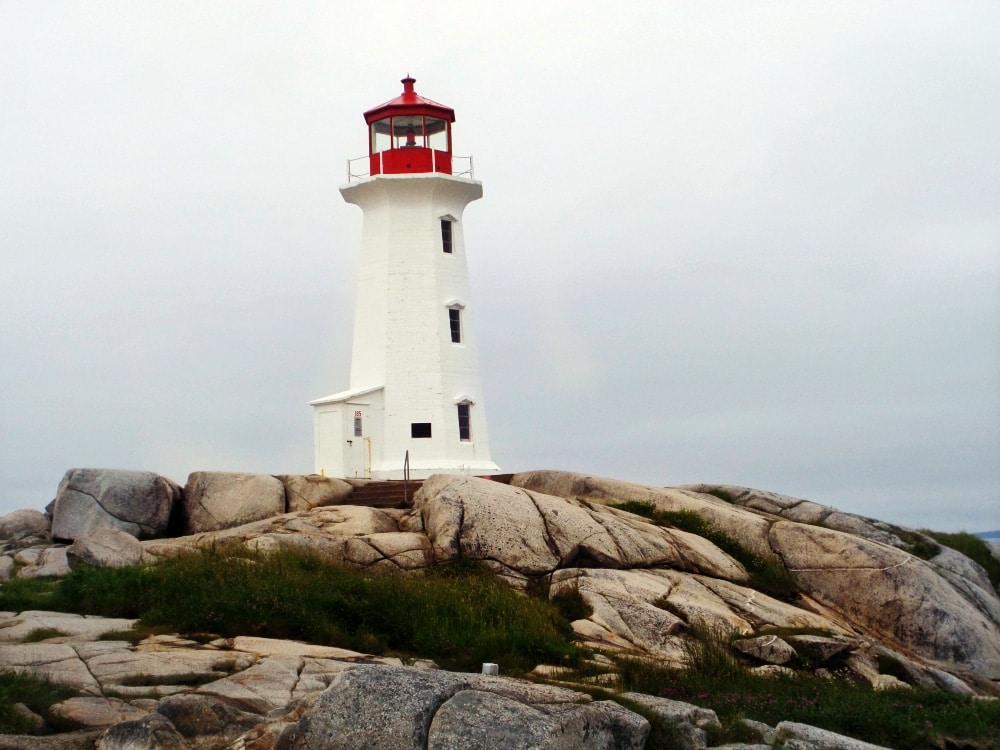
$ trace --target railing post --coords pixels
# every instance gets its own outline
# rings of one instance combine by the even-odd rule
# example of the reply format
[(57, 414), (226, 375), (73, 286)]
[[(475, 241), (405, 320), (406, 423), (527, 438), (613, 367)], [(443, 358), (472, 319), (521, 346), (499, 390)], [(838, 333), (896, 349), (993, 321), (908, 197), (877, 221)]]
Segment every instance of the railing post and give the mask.
[(404, 456), (403, 472), (404, 490), (404, 505), (409, 505), (408, 496), (409, 466), (409, 452), (407, 449)]

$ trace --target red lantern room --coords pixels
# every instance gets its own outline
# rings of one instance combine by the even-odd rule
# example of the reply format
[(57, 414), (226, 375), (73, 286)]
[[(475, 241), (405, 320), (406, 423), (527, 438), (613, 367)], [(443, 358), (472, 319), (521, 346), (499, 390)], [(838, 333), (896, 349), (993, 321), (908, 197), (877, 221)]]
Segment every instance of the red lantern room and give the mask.
[(418, 95), (414, 90), (415, 79), (408, 76), (401, 81), (405, 89), (400, 96), (365, 112), (364, 116), (369, 126), (369, 146), (370, 172), (372, 176), (383, 174), (434, 173), (452, 174), (451, 123), (455, 121), (454, 111), (450, 108)]

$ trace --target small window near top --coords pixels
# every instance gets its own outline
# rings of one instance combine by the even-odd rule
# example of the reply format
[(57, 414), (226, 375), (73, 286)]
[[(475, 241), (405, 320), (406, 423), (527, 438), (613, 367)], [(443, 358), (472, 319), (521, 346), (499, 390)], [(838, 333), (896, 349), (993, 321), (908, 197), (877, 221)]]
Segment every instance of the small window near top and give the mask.
[(459, 435), (461, 441), (471, 441), (471, 429), (470, 404), (466, 403), (459, 403), (457, 407)]
[(452, 222), (447, 219), (441, 219), (441, 225), (442, 247), (444, 253), (453, 253), (452, 228)]
[(359, 415), (354, 418), (354, 437), (362, 437), (362, 419)]
[(431, 423), (411, 423), (411, 438), (432, 438), (432, 428)]
[(452, 343), (461, 343), (462, 339), (461, 318), (461, 310), (456, 308), (449, 308), (449, 319), (451, 339)]

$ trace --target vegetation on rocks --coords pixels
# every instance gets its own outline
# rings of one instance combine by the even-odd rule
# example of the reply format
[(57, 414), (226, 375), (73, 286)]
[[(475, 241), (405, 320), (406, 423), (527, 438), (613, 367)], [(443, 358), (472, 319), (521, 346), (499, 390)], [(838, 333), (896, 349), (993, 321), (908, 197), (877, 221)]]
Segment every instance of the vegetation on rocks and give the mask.
[(77, 692), (72, 689), (47, 682), (30, 675), (10, 672), (0, 672), (0, 734), (31, 734), (38, 729), (31, 716), (15, 707), (18, 703), (25, 706), (33, 713), (43, 718), (50, 727), (59, 727), (59, 721), (49, 713), (49, 707), (59, 701), (75, 696)]
[[(726, 508), (694, 491), (648, 488), (602, 479), (540, 472), (510, 486), (476, 479), (444, 477), (425, 485), (415, 508), (390, 512), (357, 506), (314, 507), (243, 527), (141, 546), (142, 558), (164, 560), (156, 566), (127, 565), (140, 557), (89, 558), (69, 549), (39, 539), (10, 547), (5, 572), (31, 567), (0, 586), (8, 668), (32, 670), (113, 700), (101, 710), (116, 712), (132, 698), (216, 681), (219, 696), (246, 678), (314, 696), (353, 655), (238, 636), (292, 639), (379, 655), (430, 658), (449, 669), (478, 671), (481, 662), (498, 662), (504, 675), (530, 674), (537, 679), (562, 680), (645, 715), (653, 727), (646, 750), (675, 746), (705, 732), (710, 743), (759, 742), (781, 722), (796, 722), (896, 748), (972, 747), (999, 750), (1000, 702), (926, 688), (998, 692), (989, 681), (1000, 674), (994, 596), (979, 570), (949, 547), (970, 556), (1000, 582), (1000, 565), (972, 535), (914, 531), (832, 511), (808, 501), (741, 488), (720, 488), (734, 505)], [(66, 696), (44, 690), (30, 703), (19, 683), (0, 695), (0, 718), (6, 731), (50, 730), (48, 705)], [(256, 695), (260, 715), (286, 706), (269, 690)], [(83, 700), (53, 709), (64, 720), (95, 709)], [(68, 636), (113, 641), (88, 650), (56, 642)], [(432, 673), (384, 662), (410, 682)], [(44, 609), (124, 619), (99, 622)], [(120, 547), (122, 532), (105, 532), (109, 551)], [(918, 565), (906, 552), (934, 561)], [(67, 663), (49, 669), (54, 654)], [(892, 628), (888, 646), (878, 640)]]
[(931, 537), (936, 541), (967, 556), (985, 569), (994, 587), (1000, 587), (1000, 561), (991, 552), (987, 543), (982, 539), (972, 534), (966, 532), (948, 533), (925, 530), (921, 533)]
[(755, 675), (733, 655), (726, 638), (718, 633), (700, 633), (689, 647), (690, 669), (681, 670), (647, 658), (618, 658), (623, 689), (683, 701), (714, 710), (723, 724), (723, 732), (713, 740), (734, 742), (745, 739), (741, 719), (748, 718), (774, 726), (784, 720), (812, 725), (879, 745), (910, 750), (933, 750), (964, 745), (946, 744), (945, 739), (977, 742), (979, 750), (1000, 750), (996, 728), (1000, 726), (1000, 702), (935, 690), (904, 689), (877, 691), (868, 686), (803, 672), (793, 677), (766, 677)]
[(795, 601), (798, 597), (798, 590), (788, 572), (778, 561), (765, 558), (752, 552), (724, 532), (716, 528), (707, 520), (696, 512), (687, 510), (673, 511), (660, 510), (653, 503), (642, 501), (628, 501), (613, 505), (614, 508), (642, 516), (657, 525), (670, 528), (676, 528), (705, 538), (742, 564), (750, 575), (750, 586), (775, 598), (786, 601)]
[(176, 557), (154, 567), (80, 568), (58, 582), (13, 581), (0, 590), (0, 609), (45, 609), (115, 617), (140, 618), (140, 627), (168, 626), (180, 633), (213, 633), (223, 636), (247, 635), (299, 639), (376, 654), (395, 653), (412, 654), (433, 659), (450, 668), (473, 669), (485, 662), (502, 662), (510, 670), (527, 670), (539, 662), (570, 663), (579, 656), (568, 624), (556, 604), (524, 598), (482, 566), (461, 561), (416, 573), (406, 574), (350, 568), (303, 552), (281, 552), (266, 556), (233, 550)]

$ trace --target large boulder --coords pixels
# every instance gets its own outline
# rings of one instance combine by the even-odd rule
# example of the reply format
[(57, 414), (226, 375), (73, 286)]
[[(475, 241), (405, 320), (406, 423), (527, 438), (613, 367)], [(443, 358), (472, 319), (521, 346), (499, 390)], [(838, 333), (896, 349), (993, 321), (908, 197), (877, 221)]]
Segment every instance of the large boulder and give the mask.
[(0, 517), (0, 550), (14, 550), (48, 541), (49, 537), (51, 522), (49, 518), (39, 511), (35, 510), (18, 510)]
[(141, 564), (143, 545), (134, 537), (122, 531), (111, 529), (101, 529), (90, 535), (76, 540), (66, 549), (67, 563), (71, 569), (88, 566), (93, 567), (121, 567)]
[(136, 537), (156, 537), (166, 532), (173, 508), (180, 496), (180, 488), (174, 482), (152, 472), (103, 469), (71, 469), (65, 474), (51, 507), (52, 523), (51, 535), (54, 539), (69, 541), (86, 536), (102, 528), (118, 529)]
[(799, 747), (811, 750), (889, 750), (889, 748), (858, 740), (826, 730), (795, 722), (783, 721), (776, 726), (776, 734), (781, 747)]
[(298, 724), (282, 735), (276, 750), (308, 750), (321, 747), (330, 750), (351, 750), (362, 747), (375, 750), (424, 750), (427, 745), (429, 727), (437, 709), (454, 694), (467, 686), (467, 679), (452, 673), (430, 670), (402, 669), (366, 665), (346, 670), (336, 677)]
[(13, 557), (14, 563), (21, 565), (14, 573), (17, 578), (55, 577), (67, 575), (70, 571), (67, 556), (67, 546), (50, 546), (48, 547), (34, 547), (19, 551)]
[(311, 475), (284, 475), (277, 477), (284, 483), (286, 499), (286, 510), (289, 512), (309, 510), (316, 507), (321, 507), (349, 503), (354, 487), (342, 479), (313, 474)]
[(86, 727), (107, 727), (125, 721), (140, 719), (149, 714), (150, 710), (131, 705), (117, 698), (109, 698), (93, 696), (82, 696), (68, 699), (53, 705), (50, 709), (52, 714), (71, 724)]
[(577, 750), (581, 749), (642, 750), (649, 731), (648, 721), (611, 701), (602, 701), (584, 705), (563, 703), (532, 706), (498, 694), (474, 690), (464, 690), (455, 694), (438, 709), (430, 726), (427, 746), (428, 750), (493, 750), (498, 747), (507, 750)]
[(190, 534), (234, 527), (285, 513), (285, 493), (283, 483), (277, 478), (270, 475), (228, 472), (194, 472), (189, 477), (183, 493), (181, 518), (183, 533)]
[(277, 750), (339, 749), (396, 750), (483, 750), (495, 748), (562, 750), (603, 749), (641, 750), (649, 733), (649, 724), (643, 718), (619, 706), (601, 702), (592, 703), (586, 695), (556, 687), (523, 685), (511, 680), (432, 670), (361, 664), (342, 671), (296, 724), (284, 732), (276, 746)]
[(142, 718), (123, 722), (110, 726), (96, 743), (97, 750), (189, 750), (189, 746), (182, 736), (167, 718), (158, 713), (152, 713)]
[(241, 710), (213, 696), (189, 693), (169, 696), (160, 700), (156, 708), (157, 713), (167, 718), (179, 734), (187, 738), (198, 738), (209, 737), (216, 741), (223, 738), (229, 744), (234, 741), (241, 735), (265, 721), (258, 716)]

